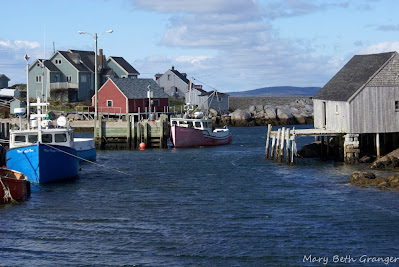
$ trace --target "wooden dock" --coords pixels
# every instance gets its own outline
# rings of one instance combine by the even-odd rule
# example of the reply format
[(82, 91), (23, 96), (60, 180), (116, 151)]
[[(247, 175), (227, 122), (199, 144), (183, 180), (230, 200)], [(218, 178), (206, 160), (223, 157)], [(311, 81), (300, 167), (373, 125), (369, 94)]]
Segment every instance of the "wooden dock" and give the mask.
[[(321, 155), (327, 157), (330, 153), (330, 147), (327, 143), (327, 141), (330, 137), (334, 138), (334, 142), (339, 148), (340, 141), (345, 134), (327, 130), (323, 129), (292, 129), (284, 127), (281, 128), (276, 131), (272, 131), (272, 127), (269, 123), (268, 128), (266, 141), (265, 154), (265, 158), (269, 158), (278, 162), (285, 162), (290, 165), (294, 165), (295, 157), (297, 152), (296, 149), (296, 138), (302, 136), (314, 136), (321, 139)], [(351, 150), (348, 149), (347, 154), (354, 153), (359, 154), (358, 147)]]
[(168, 116), (162, 115), (156, 120), (151, 120), (147, 119), (143, 120), (135, 121), (135, 116), (127, 116), (126, 121), (119, 120), (117, 121), (111, 121), (103, 119), (98, 120), (98, 124), (95, 129), (94, 138), (96, 147), (100, 149), (138, 149), (140, 143), (144, 143), (147, 148), (167, 148), (167, 140), (169, 137)]

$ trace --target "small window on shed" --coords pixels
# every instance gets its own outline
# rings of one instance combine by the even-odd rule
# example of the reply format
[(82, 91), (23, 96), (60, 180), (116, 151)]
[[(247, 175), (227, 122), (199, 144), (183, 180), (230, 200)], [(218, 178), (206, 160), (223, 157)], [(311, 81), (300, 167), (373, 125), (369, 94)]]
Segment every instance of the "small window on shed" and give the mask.
[(336, 103), (335, 110), (336, 115), (340, 114), (339, 113), (339, 105), (337, 104)]
[(159, 106), (160, 104), (160, 100), (158, 99), (154, 99), (156, 100), (152, 100), (152, 105), (155, 106)]
[(399, 112), (399, 101), (395, 101), (395, 111), (398, 112)]
[(107, 100), (107, 105), (108, 107), (112, 107), (113, 105), (113, 101), (111, 100)]

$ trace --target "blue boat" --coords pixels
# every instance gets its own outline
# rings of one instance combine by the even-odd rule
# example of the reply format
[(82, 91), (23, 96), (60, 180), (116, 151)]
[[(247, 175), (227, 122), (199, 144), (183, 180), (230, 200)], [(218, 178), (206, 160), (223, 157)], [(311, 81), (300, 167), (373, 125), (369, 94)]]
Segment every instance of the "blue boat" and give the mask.
[(61, 117), (57, 122), (58, 126), (54, 127), (51, 120), (40, 120), (46, 116), (46, 114), (41, 114), (41, 107), (49, 104), (45, 103), (40, 103), (39, 98), (36, 103), (30, 105), (37, 106), (37, 114), (31, 115), (35, 120), (30, 129), (10, 130), (10, 147), (6, 154), (6, 166), (11, 169), (24, 173), (30, 182), (37, 183), (44, 183), (55, 182), (75, 178), (79, 170), (79, 160), (77, 156), (78, 153), (74, 146), (73, 129), (66, 125), (66, 121), (65, 117)]

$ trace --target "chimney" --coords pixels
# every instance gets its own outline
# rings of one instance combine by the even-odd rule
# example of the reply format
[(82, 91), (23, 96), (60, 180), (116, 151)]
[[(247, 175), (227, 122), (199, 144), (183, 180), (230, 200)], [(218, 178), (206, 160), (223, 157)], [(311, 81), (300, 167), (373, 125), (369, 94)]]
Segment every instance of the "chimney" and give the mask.
[(99, 49), (99, 53), (98, 64), (101, 71), (103, 68), (103, 49)]
[(174, 70), (174, 66), (172, 66), (172, 70)]

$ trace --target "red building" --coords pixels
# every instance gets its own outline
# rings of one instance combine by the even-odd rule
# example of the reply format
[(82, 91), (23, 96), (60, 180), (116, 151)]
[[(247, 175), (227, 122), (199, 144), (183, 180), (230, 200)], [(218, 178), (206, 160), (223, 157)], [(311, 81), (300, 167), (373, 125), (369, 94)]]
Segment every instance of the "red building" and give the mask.
[[(107, 112), (108, 110), (111, 112), (131, 113), (144, 112), (149, 107), (148, 90), (148, 85), (152, 93), (151, 102), (151, 111), (162, 112), (169, 106), (169, 97), (166, 93), (162, 91), (158, 84), (152, 79), (130, 78), (122, 78), (118, 79), (110, 77), (98, 91), (98, 104), (99, 112)], [(94, 95), (92, 99), (94, 107), (95, 100)]]

